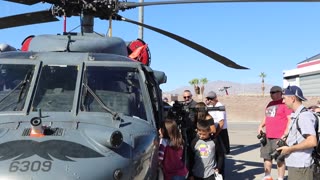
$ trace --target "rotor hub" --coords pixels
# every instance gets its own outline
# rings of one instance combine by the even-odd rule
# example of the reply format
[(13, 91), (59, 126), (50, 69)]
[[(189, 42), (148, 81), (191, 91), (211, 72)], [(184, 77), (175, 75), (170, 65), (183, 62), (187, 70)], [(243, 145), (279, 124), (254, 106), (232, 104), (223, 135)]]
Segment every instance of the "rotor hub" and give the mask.
[(54, 16), (58, 16), (60, 17), (65, 16), (70, 17), (72, 16), (87, 15), (98, 17), (101, 19), (106, 19), (119, 11), (118, 6), (118, 1), (116, 0), (99, 0), (101, 1), (93, 0), (84, 0), (80, 1), (76, 0), (70, 0), (63, 3), (59, 2), (54, 4), (51, 9)]

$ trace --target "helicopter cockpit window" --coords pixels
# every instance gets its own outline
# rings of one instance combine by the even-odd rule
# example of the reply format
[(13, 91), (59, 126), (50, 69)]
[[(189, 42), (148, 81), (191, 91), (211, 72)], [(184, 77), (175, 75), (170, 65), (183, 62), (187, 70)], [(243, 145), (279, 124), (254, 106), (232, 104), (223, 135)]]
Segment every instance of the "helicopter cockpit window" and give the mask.
[(23, 110), (27, 94), (28, 94), (30, 83), (34, 70), (34, 65), (18, 64), (0, 64), (0, 111), (19, 111)]
[(39, 108), (44, 111), (67, 112), (71, 111), (73, 103), (76, 84), (77, 74), (78, 73), (77, 66), (51, 66), (45, 65), (41, 70), (39, 82), (37, 87), (32, 106), (32, 111), (37, 111)]
[[(87, 66), (84, 74), (83, 83), (87, 85), (100, 99), (104, 105), (113, 111), (118, 113), (122, 113), (129, 116), (134, 116), (138, 117), (142, 119), (146, 119), (146, 115), (145, 108), (143, 103), (140, 85), (139, 75), (137, 70), (133, 68), (119, 67), (107, 67)], [(103, 112), (105, 111), (97, 101), (88, 91), (85, 87), (83, 89), (80, 107), (81, 111), (98, 112)]]

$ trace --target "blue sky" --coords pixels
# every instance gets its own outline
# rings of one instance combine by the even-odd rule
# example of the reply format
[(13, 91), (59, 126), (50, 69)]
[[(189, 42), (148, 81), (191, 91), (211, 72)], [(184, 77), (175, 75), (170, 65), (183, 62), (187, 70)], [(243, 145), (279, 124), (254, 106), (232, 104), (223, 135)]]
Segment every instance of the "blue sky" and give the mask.
[[(238, 70), (229, 68), (186, 46), (176, 41), (148, 29), (144, 29), (144, 40), (149, 46), (151, 53), (151, 65), (153, 69), (164, 71), (168, 77), (168, 82), (160, 87), (165, 91), (170, 91), (182, 86), (188, 86), (191, 79), (198, 78), (206, 78), (210, 81), (222, 80), (243, 83), (260, 83), (259, 73), (263, 72), (267, 75), (265, 82), (269, 84), (282, 85), (282, 71), (295, 68), (298, 63), (320, 52), (320, 3), (207, 3), (196, 4), (150, 6), (144, 7), (144, 23), (161, 28), (189, 39), (229, 58), (239, 64), (250, 68), (250, 70)], [(61, 33), (63, 29), (63, 21), (62, 21), (0, 30), (0, 43), (7, 43), (18, 48), (25, 37), (32, 35)], [(41, 10), (50, 8), (50, 4), (39, 4), (30, 6), (0, 1), (0, 17)], [(138, 37), (138, 27), (129, 23), (113, 21), (113, 36), (121, 37), (128, 42)], [(106, 33), (109, 22), (95, 19), (95, 32)], [(123, 16), (138, 21), (138, 8), (118, 13)], [(78, 17), (73, 17), (68, 19), (67, 31), (71, 30), (78, 26), (80, 21)]]

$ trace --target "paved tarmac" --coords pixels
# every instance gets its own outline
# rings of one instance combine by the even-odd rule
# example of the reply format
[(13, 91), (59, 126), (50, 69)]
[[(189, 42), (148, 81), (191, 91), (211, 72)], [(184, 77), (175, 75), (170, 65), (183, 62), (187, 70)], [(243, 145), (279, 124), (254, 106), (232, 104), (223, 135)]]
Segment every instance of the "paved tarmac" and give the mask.
[[(260, 156), (260, 143), (257, 137), (257, 129), (260, 122), (228, 122), (228, 129), (231, 146), (231, 151), (229, 155), (227, 155), (226, 159), (225, 176), (225, 180), (262, 180), (264, 175), (263, 168), (263, 160)], [(274, 180), (278, 179), (277, 178), (277, 171), (276, 166), (274, 161), (273, 169), (271, 174)], [(287, 177), (287, 170), (286, 175)]]

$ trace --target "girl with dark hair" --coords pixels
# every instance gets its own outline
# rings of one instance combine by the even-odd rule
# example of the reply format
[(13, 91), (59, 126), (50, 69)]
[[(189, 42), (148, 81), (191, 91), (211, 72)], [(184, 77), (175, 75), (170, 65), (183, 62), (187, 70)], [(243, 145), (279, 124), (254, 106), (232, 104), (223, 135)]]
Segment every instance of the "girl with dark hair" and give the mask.
[(206, 107), (208, 106), (203, 102), (198, 102), (195, 107), (196, 108), (195, 115), (195, 121), (194, 119), (195, 127), (196, 127), (197, 122), (199, 122), (201, 120), (206, 120), (210, 122), (208, 122), (210, 125), (210, 131), (211, 135), (214, 135), (216, 132), (216, 128), (214, 124), (214, 120), (210, 114), (209, 113)]
[(166, 119), (161, 126), (159, 130), (160, 137), (159, 154), (159, 163), (162, 168), (164, 174), (165, 180), (185, 180), (187, 176), (188, 172), (188, 171), (185, 164), (183, 160), (183, 152), (184, 142), (181, 134), (175, 121), (170, 119)]

